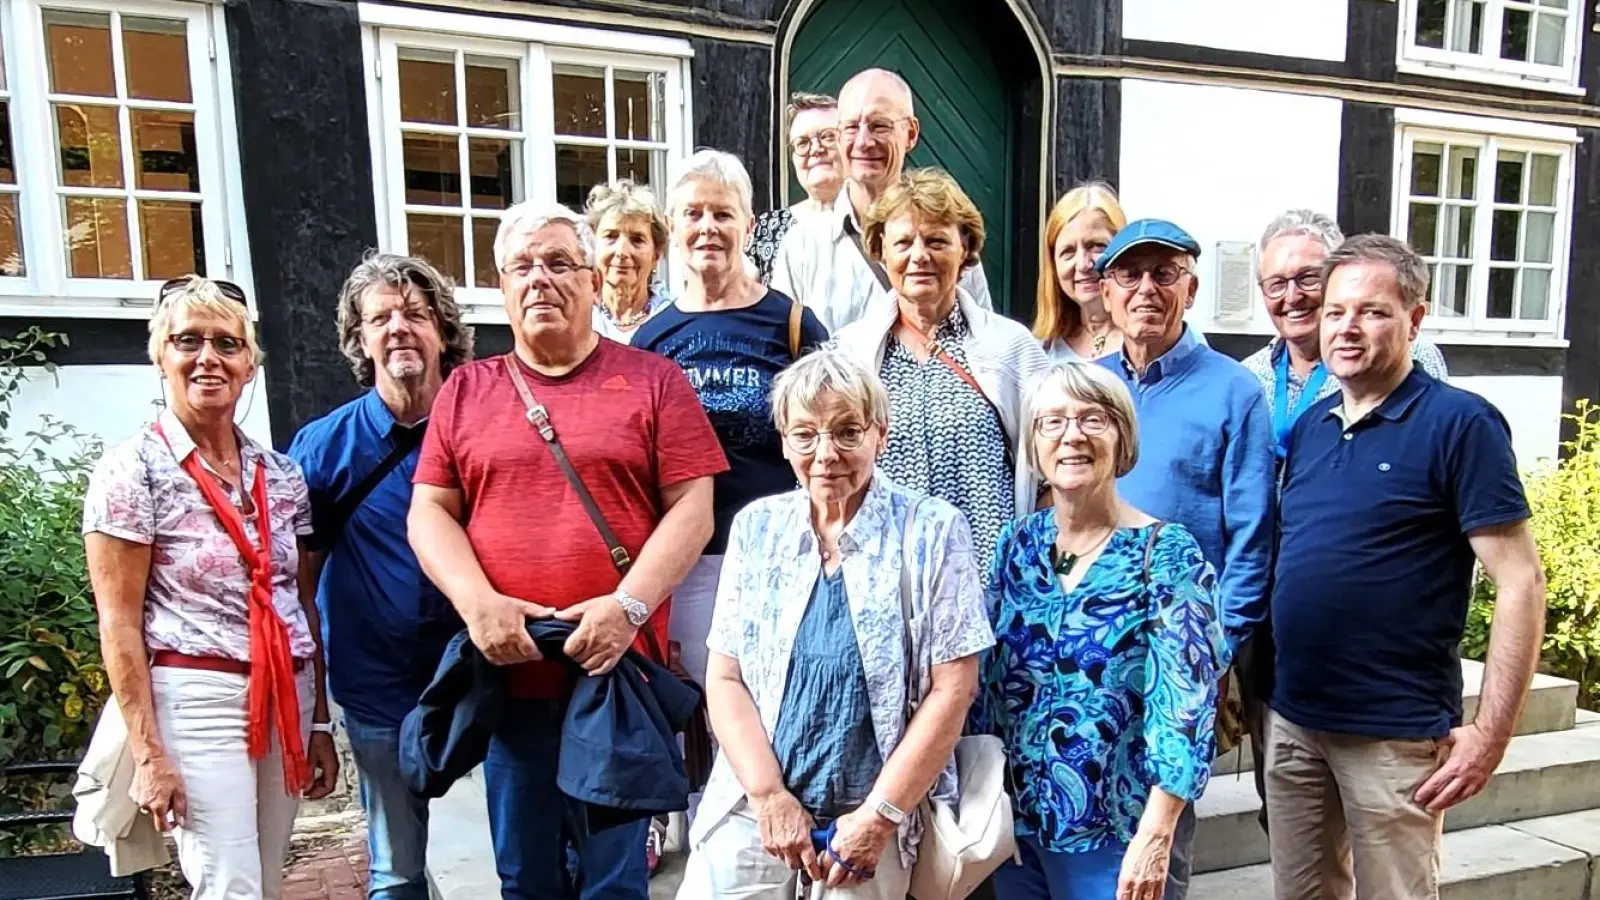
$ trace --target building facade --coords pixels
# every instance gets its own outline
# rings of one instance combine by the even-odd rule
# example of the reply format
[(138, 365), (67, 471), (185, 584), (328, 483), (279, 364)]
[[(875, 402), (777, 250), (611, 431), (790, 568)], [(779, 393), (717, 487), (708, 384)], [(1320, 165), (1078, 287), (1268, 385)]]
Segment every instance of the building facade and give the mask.
[(1523, 463), (1556, 453), (1562, 410), (1578, 397), (1600, 398), (1600, 252), (1582, 238), (1600, 233), (1600, 4), (1579, 0), (440, 0), (425, 3), (322, 0), (0, 0), (0, 142), (0, 335), (34, 324), (71, 335), (58, 382), (37, 378), (22, 395), (13, 428), (46, 411), (117, 440), (148, 419), (161, 388), (144, 357), (145, 325), (158, 282), (191, 270), (238, 281), (252, 296), (268, 361), (241, 414), (247, 432), (283, 446), (300, 425), (353, 394), (356, 387), (336, 345), (333, 298), (346, 272), (368, 247), (426, 255), (458, 281), (485, 354), (510, 347), (489, 253), (498, 210), (527, 197), (579, 205), (590, 184), (627, 175), (661, 189), (674, 163), (699, 146), (734, 151), (753, 171), (758, 207), (793, 201), (778, 100), (797, 89), (834, 91), (849, 73), (874, 64), (900, 71), (915, 88), (924, 137), (911, 162), (947, 167), (981, 205), (992, 237), (984, 258), (997, 303), (1024, 322), (1031, 316), (1042, 220), (1055, 196), (1090, 177), (1115, 184), (1130, 215), (1173, 218), (1201, 240), (1200, 295), (1189, 318), (1218, 348), (1243, 357), (1272, 334), (1253, 282), (1251, 247), (1268, 219), (1294, 205), (1334, 212), (1347, 232), (1382, 231), (1409, 239), (1431, 262), (1435, 277), (1426, 332), (1443, 347), (1456, 383), (1486, 395), (1509, 416)]

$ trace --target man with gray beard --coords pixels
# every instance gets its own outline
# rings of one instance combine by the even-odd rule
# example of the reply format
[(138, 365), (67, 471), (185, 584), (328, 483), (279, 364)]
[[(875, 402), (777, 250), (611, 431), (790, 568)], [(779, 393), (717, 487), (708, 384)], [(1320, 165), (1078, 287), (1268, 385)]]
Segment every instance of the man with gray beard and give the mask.
[(369, 823), (370, 897), (376, 900), (426, 900), (427, 804), (410, 794), (398, 770), (399, 726), (434, 672), (447, 640), (462, 627), (449, 602), (425, 577), (407, 539), (406, 520), (421, 442), (433, 402), (450, 370), (472, 358), (473, 328), (463, 324), (450, 281), (420, 258), (370, 253), (353, 271), (339, 294), (337, 318), (340, 346), (367, 392), (301, 429), (288, 452), (303, 469), (313, 505), (312, 550), (330, 693), (341, 710), (361, 783), (361, 801)]

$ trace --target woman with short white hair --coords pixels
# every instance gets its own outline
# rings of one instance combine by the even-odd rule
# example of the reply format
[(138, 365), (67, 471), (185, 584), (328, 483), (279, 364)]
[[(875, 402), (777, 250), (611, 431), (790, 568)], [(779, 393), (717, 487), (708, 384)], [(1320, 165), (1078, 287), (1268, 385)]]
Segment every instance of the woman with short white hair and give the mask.
[(980, 594), (967, 521), (953, 505), (900, 488), (875, 467), (889, 428), (889, 399), (875, 374), (842, 352), (821, 349), (798, 362), (773, 381), (771, 409), (799, 489), (755, 501), (734, 518), (717, 596), (706, 690), (709, 714), (721, 747), (691, 835), (692, 852), (679, 900), (791, 900), (804, 879), (826, 885), (809, 900), (904, 900), (922, 828), (915, 809), (926, 795), (950, 799), (956, 790), (952, 754), (978, 683), (978, 655), (994, 643)]

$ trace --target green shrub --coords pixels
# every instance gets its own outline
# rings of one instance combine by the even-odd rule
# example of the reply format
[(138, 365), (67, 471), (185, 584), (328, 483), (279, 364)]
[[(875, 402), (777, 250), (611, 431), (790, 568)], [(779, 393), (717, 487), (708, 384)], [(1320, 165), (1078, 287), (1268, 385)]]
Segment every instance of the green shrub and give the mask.
[[(26, 377), (25, 366), (55, 374), (46, 352), (66, 342), (66, 337), (34, 328), (12, 339), (0, 339), (0, 764), (15, 760), (70, 758), (82, 753), (108, 687), (100, 657), (96, 614), (89, 589), (80, 528), (84, 490), (100, 447), (98, 442), (60, 421), (46, 417), (36, 428), (20, 436), (7, 436), (12, 404)], [(17, 781), (0, 786), (8, 802), (33, 807), (55, 800), (65, 789)], [(38, 835), (0, 834), (0, 854), (15, 852)]]
[[(1524, 482), (1532, 514), (1531, 524), (1547, 577), (1547, 618), (1541, 670), (1580, 683), (1579, 703), (1586, 708), (1600, 710), (1600, 407), (1579, 399), (1575, 412), (1564, 417), (1575, 425), (1575, 438), (1563, 445), (1564, 456), (1558, 463), (1524, 475)], [(1470, 610), (1463, 654), (1481, 660), (1486, 650), (1496, 588), (1489, 579), (1480, 577)]]

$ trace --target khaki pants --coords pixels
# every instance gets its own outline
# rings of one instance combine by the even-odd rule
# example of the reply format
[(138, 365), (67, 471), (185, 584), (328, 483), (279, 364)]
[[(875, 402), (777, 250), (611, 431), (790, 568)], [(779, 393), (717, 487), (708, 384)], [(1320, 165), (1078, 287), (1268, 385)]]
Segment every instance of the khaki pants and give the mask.
[(1266, 752), (1266, 794), (1275, 900), (1435, 900), (1439, 897), (1441, 818), (1414, 804), (1413, 793), (1439, 765), (1438, 742), (1373, 739), (1304, 729), (1268, 710)]

